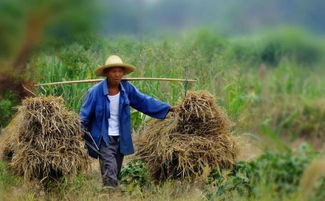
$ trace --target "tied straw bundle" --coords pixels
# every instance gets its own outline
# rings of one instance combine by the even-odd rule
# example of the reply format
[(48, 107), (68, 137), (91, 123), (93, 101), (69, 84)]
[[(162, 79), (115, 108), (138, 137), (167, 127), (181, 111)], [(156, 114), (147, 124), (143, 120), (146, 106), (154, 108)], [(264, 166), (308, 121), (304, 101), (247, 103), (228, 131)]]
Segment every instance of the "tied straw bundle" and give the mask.
[(80, 134), (81, 132), (79, 118), (77, 114), (67, 110), (61, 97), (36, 97), (25, 99), (19, 108), (16, 116), (8, 126), (4, 130), (3, 140), (1, 140), (1, 149), (2, 157), (9, 162), (9, 167), (16, 175), (23, 176), (25, 180), (37, 180), (43, 183), (54, 181), (66, 176), (74, 176), (79, 172), (84, 171), (89, 168), (88, 154), (84, 148), (84, 144)]
[(136, 142), (138, 150), (136, 154), (139, 159), (144, 161), (148, 166), (151, 177), (156, 181), (163, 181), (167, 179), (186, 179), (193, 180), (201, 178), (215, 168), (230, 168), (234, 165), (236, 157), (238, 151), (235, 142), (235, 140), (230, 131), (232, 123), (224, 112), (219, 106), (215, 104), (215, 99), (211, 94), (205, 91), (191, 91), (180, 104), (176, 113), (171, 113), (163, 120), (153, 120), (140, 132)]

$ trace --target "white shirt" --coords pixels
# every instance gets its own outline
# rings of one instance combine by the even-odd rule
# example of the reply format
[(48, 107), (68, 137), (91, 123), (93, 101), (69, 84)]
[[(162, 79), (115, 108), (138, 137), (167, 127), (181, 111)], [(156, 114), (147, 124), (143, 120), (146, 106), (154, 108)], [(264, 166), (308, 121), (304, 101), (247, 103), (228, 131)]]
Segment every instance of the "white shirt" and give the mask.
[(108, 120), (109, 127), (108, 130), (108, 135), (111, 136), (119, 136), (119, 105), (120, 93), (117, 94), (112, 96), (108, 95), (108, 97), (110, 101), (110, 117)]

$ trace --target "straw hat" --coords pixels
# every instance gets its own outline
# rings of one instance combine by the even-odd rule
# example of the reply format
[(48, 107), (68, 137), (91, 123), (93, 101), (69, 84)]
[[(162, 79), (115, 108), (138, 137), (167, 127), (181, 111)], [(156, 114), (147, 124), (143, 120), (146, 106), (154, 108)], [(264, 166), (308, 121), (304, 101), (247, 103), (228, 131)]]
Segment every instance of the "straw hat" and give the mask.
[(128, 74), (132, 72), (136, 69), (135, 67), (129, 64), (124, 64), (122, 60), (119, 56), (115, 55), (110, 55), (106, 60), (105, 65), (99, 67), (95, 69), (94, 74), (100, 76), (105, 76), (104, 71), (105, 69), (110, 68), (116, 67), (120, 67), (124, 68), (124, 74)]

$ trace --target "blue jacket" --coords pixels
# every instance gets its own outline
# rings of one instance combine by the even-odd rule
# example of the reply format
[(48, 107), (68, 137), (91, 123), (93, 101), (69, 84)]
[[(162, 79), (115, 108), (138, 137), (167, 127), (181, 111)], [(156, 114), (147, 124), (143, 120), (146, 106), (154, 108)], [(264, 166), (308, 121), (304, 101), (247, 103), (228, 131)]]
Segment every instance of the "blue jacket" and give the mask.
[[(126, 81), (121, 81), (120, 86), (119, 116), (120, 134), (120, 150), (122, 154), (126, 155), (134, 153), (134, 149), (131, 134), (131, 127), (130, 106), (143, 113), (152, 117), (160, 119), (164, 119), (170, 109), (170, 105), (155, 99), (142, 93), (133, 85)], [(89, 89), (80, 111), (80, 118), (83, 129), (90, 132), (97, 145), (100, 145), (100, 141), (102, 140), (107, 144), (109, 143), (108, 134), (108, 120), (110, 116), (109, 106), (110, 102), (107, 96), (109, 94), (108, 89), (108, 81), (107, 78)]]

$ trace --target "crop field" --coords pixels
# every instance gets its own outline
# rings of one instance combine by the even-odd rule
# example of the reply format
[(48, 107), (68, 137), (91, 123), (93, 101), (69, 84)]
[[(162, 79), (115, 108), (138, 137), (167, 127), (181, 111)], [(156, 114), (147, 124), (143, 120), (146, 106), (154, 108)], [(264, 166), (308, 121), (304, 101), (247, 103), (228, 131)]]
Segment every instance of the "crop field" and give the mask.
[[(17, 176), (8, 168), (6, 161), (0, 159), (0, 200), (8, 201), (23, 200), (187, 200), (280, 200), (290, 201), (303, 200), (318, 201), (325, 200), (325, 122), (325, 38), (295, 30), (280, 30), (262, 34), (243, 37), (224, 37), (213, 32), (202, 30), (179, 39), (172, 38), (154, 39), (138, 39), (130, 37), (121, 37), (106, 39), (86, 40), (58, 47), (39, 49), (28, 62), (28, 76), (36, 83), (42, 83), (99, 78), (93, 74), (93, 70), (104, 63), (107, 56), (113, 54), (119, 55), (125, 63), (133, 64), (138, 69), (128, 77), (182, 78), (187, 79), (197, 79), (195, 83), (151, 81), (135, 81), (131, 82), (142, 92), (172, 105), (177, 105), (192, 91), (206, 90), (215, 97), (215, 103), (222, 108), (232, 121), (231, 133), (238, 145), (238, 156), (233, 167), (206, 170), (207, 174), (195, 180), (168, 179), (158, 183), (151, 178), (148, 164), (134, 156), (127, 156), (120, 177), (121, 185), (124, 190), (113, 194), (102, 193), (98, 161), (91, 160), (91, 169), (72, 178), (62, 178), (58, 185), (49, 183), (46, 188)], [(37, 96), (61, 96), (64, 100), (67, 108), (78, 113), (86, 92), (93, 84), (77, 84), (36, 87)], [(14, 94), (8, 93), (0, 102), (1, 118), (1, 128), (6, 127), (17, 110), (13, 106), (17, 105)], [(133, 133), (135, 140), (152, 119), (133, 109), (131, 113)]]

